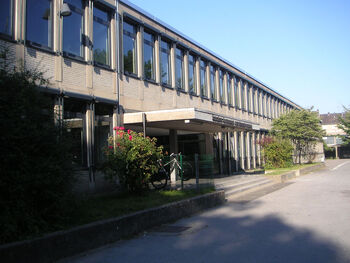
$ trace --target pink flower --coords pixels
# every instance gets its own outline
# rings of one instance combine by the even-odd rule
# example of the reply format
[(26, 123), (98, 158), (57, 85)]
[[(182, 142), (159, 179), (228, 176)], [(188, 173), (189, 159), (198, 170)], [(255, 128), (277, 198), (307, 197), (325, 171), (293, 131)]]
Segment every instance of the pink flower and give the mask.
[(113, 130), (116, 130), (120, 127), (114, 127)]
[(117, 143), (118, 148), (120, 145), (120, 143)]
[(129, 136), (129, 140), (131, 141), (132, 140), (132, 136), (130, 134)]
[(131, 132), (130, 128), (129, 130), (128, 128), (127, 133), (130, 134)]
[(113, 149), (113, 146), (108, 146), (109, 149)]
[(119, 127), (120, 130), (125, 130), (125, 128), (123, 127)]

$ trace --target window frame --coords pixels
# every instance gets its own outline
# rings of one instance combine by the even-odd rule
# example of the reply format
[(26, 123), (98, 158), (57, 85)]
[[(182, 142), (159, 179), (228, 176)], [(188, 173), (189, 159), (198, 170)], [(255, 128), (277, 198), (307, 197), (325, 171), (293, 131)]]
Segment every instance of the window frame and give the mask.
[[(159, 55), (160, 61), (159, 60), (160, 68), (160, 81), (161, 85), (163, 85), (167, 87), (171, 87), (172, 83), (172, 57), (171, 55), (172, 41), (164, 37), (161, 37), (160, 42), (159, 49), (160, 57)], [(168, 81), (166, 82), (163, 81), (162, 74), (162, 56), (163, 54), (167, 54), (168, 66), (167, 65), (168, 73), (168, 78), (167, 76)], [(168, 48), (168, 53), (163, 51), (162, 44), (163, 42), (166, 43), (169, 49)]]
[[(123, 55), (122, 62), (122, 66), (123, 74), (129, 76), (137, 77), (138, 75), (138, 55), (139, 57), (138, 50), (138, 40), (137, 35), (139, 31), (139, 24), (136, 22), (130, 19), (126, 16), (123, 18), (122, 25), (122, 51), (122, 57)], [(135, 68), (135, 72), (130, 72), (125, 70), (124, 50), (125, 46), (124, 43), (124, 39), (125, 35), (131, 35), (134, 33), (132, 33), (127, 31), (128, 34), (125, 33), (124, 30), (124, 23), (126, 23), (134, 27), (136, 32), (135, 31), (134, 42), (134, 54), (133, 63)], [(131, 37), (133, 36), (128, 36)]]
[[(208, 63), (205, 59), (201, 58), (200, 58), (199, 62), (200, 80), (200, 96), (207, 99), (208, 97), (208, 92), (207, 75), (207, 69)], [(203, 73), (204, 83), (202, 83), (202, 71)]]
[(224, 82), (224, 77), (226, 73), (225, 72), (222, 68), (220, 68), (218, 69), (219, 77), (219, 95), (220, 103), (222, 104), (226, 104), (225, 88), (224, 87), (225, 83)]
[(210, 74), (210, 97), (212, 101), (218, 102), (217, 86), (216, 81), (216, 76), (217, 66), (215, 64), (211, 63), (210, 64), (209, 72)]
[[(112, 58), (111, 54), (112, 54), (112, 45), (111, 37), (112, 33), (111, 30), (112, 10), (106, 6), (97, 2), (93, 2), (92, 13), (92, 31), (93, 37), (92, 54), (93, 62), (94, 66), (96, 66), (104, 68), (111, 69), (111, 64)], [(98, 9), (103, 12), (106, 12), (108, 17), (108, 21), (107, 40), (107, 55), (106, 53), (107, 64), (101, 63), (95, 60), (94, 48), (95, 44), (94, 25), (95, 18), (94, 11), (95, 8)], [(103, 20), (103, 23), (99, 24), (104, 24), (105, 21), (98, 17), (96, 17), (97, 20), (101, 20), (101, 23)], [(100, 22), (96, 21), (97, 22), (99, 23)]]
[(237, 109), (241, 109), (239, 94), (240, 94), (239, 88), (240, 78), (238, 76), (234, 75), (234, 98), (235, 108)]
[(228, 71), (226, 74), (227, 82), (226, 80), (227, 85), (226, 83), (227, 99), (228, 97), (227, 101), (228, 105), (232, 107), (233, 105), (233, 100), (232, 83), (232, 76)]
[[(175, 48), (175, 86), (176, 89), (181, 91), (185, 91), (185, 79), (184, 72), (185, 74), (184, 67), (184, 60), (185, 50), (179, 46), (177, 45)], [(181, 85), (179, 85), (177, 76), (178, 74), (178, 72), (181, 72)], [(179, 58), (181, 66), (181, 71), (179, 71), (177, 63)], [(177, 53), (178, 49), (181, 53), (181, 55), (180, 57)]]
[[(188, 54), (188, 89), (189, 94), (195, 95), (196, 93), (197, 95), (197, 82), (196, 65), (197, 57), (194, 53), (190, 52)], [(193, 87), (191, 90), (190, 83), (190, 70), (192, 68), (192, 73), (193, 77), (192, 84), (193, 82)], [(190, 57), (194, 58), (192, 63), (190, 61)], [(191, 63), (192, 65), (191, 67)]]
[[(142, 41), (142, 50), (143, 54), (142, 59), (142, 68), (143, 70), (142, 75), (144, 80), (151, 82), (156, 82), (156, 62), (155, 60), (156, 56), (155, 54), (156, 50), (155, 46), (156, 38), (157, 35), (151, 30), (147, 28), (144, 28), (143, 32)], [(146, 77), (145, 66), (145, 45), (148, 45), (152, 47), (152, 63), (151, 78)], [(145, 33), (153, 37), (153, 42), (149, 42), (152, 44), (149, 44), (145, 43), (150, 41), (149, 40), (145, 40)]]

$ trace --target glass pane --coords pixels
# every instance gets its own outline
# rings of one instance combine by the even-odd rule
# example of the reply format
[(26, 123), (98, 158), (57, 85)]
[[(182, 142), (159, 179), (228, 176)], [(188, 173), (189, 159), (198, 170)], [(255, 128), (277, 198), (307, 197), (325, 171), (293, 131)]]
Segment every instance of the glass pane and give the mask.
[(1, 1), (0, 16), (0, 33), (11, 35), (12, 33), (12, 26), (11, 9), (12, 11), (11, 4), (12, 0), (3, 0)]
[(241, 108), (244, 109), (245, 109), (245, 90), (244, 85), (245, 87), (245, 83), (242, 79), (241, 82)]
[(251, 110), (251, 100), (250, 102), (251, 96), (251, 87), (247, 86), (247, 106), (249, 113)]
[(109, 57), (109, 17), (107, 12), (94, 7), (93, 26), (93, 38), (94, 42), (93, 47), (94, 57), (94, 61), (99, 63), (102, 64), (108, 65), (110, 64)]
[(162, 83), (166, 84), (171, 85), (171, 81), (170, 77), (171, 73), (170, 58), (170, 45), (168, 42), (162, 41), (161, 42), (161, 79)]
[(180, 49), (176, 48), (176, 86), (177, 88), (181, 89), (185, 88), (183, 86), (183, 51)]
[(154, 80), (154, 37), (153, 35), (146, 32), (144, 32), (144, 77), (147, 79)]
[(232, 80), (230, 75), (227, 75), (227, 87), (228, 101), (229, 105), (232, 105), (233, 104), (232, 97), (233, 93), (232, 95), (232, 89), (231, 82)]
[(211, 97), (212, 99), (217, 100), (216, 88), (215, 73), (215, 68), (212, 66), (210, 66), (210, 83)]
[(195, 91), (195, 61), (193, 56), (191, 55), (190, 54), (188, 59), (189, 65), (189, 71), (188, 75), (189, 85), (189, 92), (194, 93)]
[(52, 47), (52, 0), (27, 0), (27, 9), (26, 19), (27, 17), (26, 26), (26, 36), (27, 40), (31, 41), (46, 47)]
[(235, 106), (237, 107), (241, 106), (239, 104), (239, 94), (238, 90), (239, 92), (238, 87), (239, 79), (235, 77), (234, 90), (235, 102)]
[(201, 95), (206, 97), (207, 96), (206, 79), (206, 64), (205, 62), (201, 60), (200, 63), (200, 79), (201, 91)]
[(70, 1), (65, 1), (69, 6), (72, 12), (71, 15), (63, 18), (63, 51), (73, 54), (77, 56), (83, 57), (83, 47), (82, 43), (83, 35), (83, 4), (81, 0), (68, 0)]
[(136, 26), (129, 24), (125, 21), (123, 24), (123, 48), (124, 68), (124, 72), (132, 73), (137, 75), (136, 66)]
[(219, 74), (219, 85), (220, 97), (220, 101), (223, 102), (225, 101), (224, 91), (223, 88), (224, 90), (223, 83), (223, 79), (224, 75), (222, 71), (220, 69)]

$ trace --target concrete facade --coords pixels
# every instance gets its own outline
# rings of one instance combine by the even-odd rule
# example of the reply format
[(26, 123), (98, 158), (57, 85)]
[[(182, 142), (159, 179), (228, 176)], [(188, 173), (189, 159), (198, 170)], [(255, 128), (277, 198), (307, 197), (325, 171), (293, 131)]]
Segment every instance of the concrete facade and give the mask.
[[(9, 6), (8, 12), (1, 18), (0, 33), (0, 45), (8, 47), (8, 55), (16, 64), (44, 72), (44, 76), (50, 80), (50, 86), (41, 88), (56, 100), (55, 109), (58, 114), (57, 119), (66, 122), (76, 138), (75, 156), (77, 169), (80, 169), (82, 178), (89, 178), (90, 188), (94, 190), (100, 187), (96, 182), (96, 165), (102, 158), (101, 148), (105, 145), (107, 137), (113, 135), (113, 126), (120, 125), (142, 131), (145, 127), (147, 135), (158, 137), (166, 143), (172, 152), (181, 151), (189, 155), (195, 153), (211, 156), (214, 174), (226, 174), (258, 167), (262, 164), (259, 146), (255, 144), (270, 128), (273, 119), (293, 109), (300, 109), (301, 107), (232, 64), (126, 0), (84, 0), (81, 5), (67, 0), (73, 15), (66, 17), (61, 15), (63, 0), (40, 1), (26, 0), (5, 0), (4, 6)], [(166, 83), (163, 72), (167, 66)], [(36, 27), (41, 36), (35, 33)], [(196, 147), (189, 146), (199, 142)], [(125, 54), (129, 47), (130, 53)], [(77, 45), (74, 39), (80, 41)], [(167, 61), (164, 54), (168, 54)]]

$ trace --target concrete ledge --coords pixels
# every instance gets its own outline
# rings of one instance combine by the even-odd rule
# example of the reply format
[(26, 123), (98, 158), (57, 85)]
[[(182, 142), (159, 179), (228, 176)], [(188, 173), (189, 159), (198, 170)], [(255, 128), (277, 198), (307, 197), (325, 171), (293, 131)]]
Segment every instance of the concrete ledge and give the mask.
[(326, 165), (324, 163), (320, 163), (318, 164), (291, 171), (278, 175), (276, 175), (270, 176), (270, 178), (277, 182), (282, 183), (297, 177), (308, 173), (320, 169)]
[(1, 262), (12, 263), (31, 262), (40, 263), (53, 262), (65, 257), (67, 257), (117, 241), (121, 239), (129, 237), (149, 228), (179, 219), (199, 212), (204, 210), (224, 203), (226, 198), (223, 190), (212, 193), (177, 202), (119, 217), (100, 221), (78, 227), (65, 231), (60, 231), (49, 234), (43, 237), (31, 240), (12, 243), (0, 246), (0, 256)]

